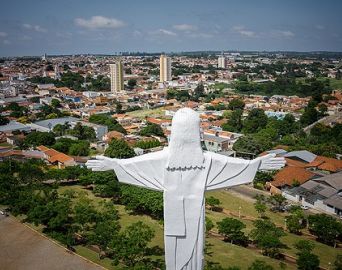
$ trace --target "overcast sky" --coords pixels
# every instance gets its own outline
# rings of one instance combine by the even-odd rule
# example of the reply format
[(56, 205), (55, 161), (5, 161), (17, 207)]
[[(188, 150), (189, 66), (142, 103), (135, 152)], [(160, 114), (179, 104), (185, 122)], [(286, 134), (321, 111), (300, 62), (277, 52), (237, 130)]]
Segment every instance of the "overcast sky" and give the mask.
[(122, 51), (167, 52), (205, 50), (274, 50), (313, 51), (317, 50), (342, 51), (342, 0), (249, 0), (181, 0), (29, 0), (1, 0), (0, 21), (0, 56), (57, 54), (96, 53), (111, 54)]

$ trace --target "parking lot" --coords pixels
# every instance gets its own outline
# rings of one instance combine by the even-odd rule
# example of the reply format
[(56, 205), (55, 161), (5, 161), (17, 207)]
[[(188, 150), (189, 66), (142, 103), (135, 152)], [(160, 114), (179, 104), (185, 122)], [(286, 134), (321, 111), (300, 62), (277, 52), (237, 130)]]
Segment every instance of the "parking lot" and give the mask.
[(0, 215), (0, 269), (3, 270), (82, 270), (99, 270), (104, 268), (87, 261), (81, 257), (70, 252), (29, 228), (12, 217), (11, 216), (7, 217)]

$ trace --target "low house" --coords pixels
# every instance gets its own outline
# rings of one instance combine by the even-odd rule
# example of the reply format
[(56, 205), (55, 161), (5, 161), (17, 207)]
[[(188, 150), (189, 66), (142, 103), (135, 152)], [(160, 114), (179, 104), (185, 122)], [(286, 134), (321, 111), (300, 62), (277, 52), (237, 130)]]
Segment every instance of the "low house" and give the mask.
[(63, 168), (69, 166), (75, 166), (76, 164), (74, 157), (73, 159), (72, 157), (60, 152), (53, 149), (51, 149), (42, 145), (37, 147), (37, 150), (41, 151), (43, 154), (43, 158), (48, 161), (51, 165), (55, 165), (59, 167), (57, 168)]
[(290, 188), (284, 189), (282, 193), (284, 197), (290, 200), (301, 203), (302, 205), (306, 206), (327, 212), (332, 214), (336, 214), (342, 216), (342, 171), (340, 172), (312, 179), (297, 187)]
[(14, 131), (24, 131), (28, 132), (31, 131), (31, 127), (27, 125), (14, 121), (10, 121), (9, 123), (5, 125), (1, 125), (0, 128), (0, 132), (8, 133), (12, 133)]
[(301, 167), (287, 166), (275, 174), (271, 185), (278, 188), (289, 187), (302, 184), (309, 180), (310, 179), (314, 178), (316, 174)]
[(111, 131), (107, 133), (103, 136), (102, 140), (108, 143), (114, 138), (117, 139), (122, 139), (124, 138), (124, 134), (121, 133), (117, 131)]
[(204, 144), (206, 149), (209, 151), (214, 152), (218, 152), (225, 151), (229, 150), (229, 142), (230, 140), (226, 138), (223, 138), (216, 136), (205, 134), (204, 133), (203, 138)]
[(108, 132), (108, 127), (106, 126), (83, 121), (78, 118), (72, 117), (65, 117), (61, 118), (49, 119), (31, 123), (31, 128), (38, 131), (47, 132), (53, 131), (53, 129), (56, 125), (60, 124), (61, 125), (69, 124), (71, 128), (75, 127), (77, 123), (81, 123), (81, 125), (91, 127), (93, 128), (96, 134), (96, 138), (100, 140), (101, 140), (104, 135)]

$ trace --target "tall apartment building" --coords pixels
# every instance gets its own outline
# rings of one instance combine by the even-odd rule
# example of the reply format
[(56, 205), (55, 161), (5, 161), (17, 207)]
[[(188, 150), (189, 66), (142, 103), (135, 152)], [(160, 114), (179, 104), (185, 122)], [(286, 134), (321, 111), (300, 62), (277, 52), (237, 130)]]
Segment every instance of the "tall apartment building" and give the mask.
[(160, 57), (160, 82), (171, 81), (172, 78), (171, 73), (171, 59), (168, 57), (162, 54)]
[(218, 59), (218, 68), (226, 68), (227, 61), (225, 57), (226, 56), (221, 55), (223, 56), (219, 56)]
[(118, 61), (114, 64), (109, 64), (110, 70), (111, 89), (111, 92), (114, 92), (112, 93), (123, 91), (124, 89), (123, 69), (123, 66), (121, 62), (122, 61)]

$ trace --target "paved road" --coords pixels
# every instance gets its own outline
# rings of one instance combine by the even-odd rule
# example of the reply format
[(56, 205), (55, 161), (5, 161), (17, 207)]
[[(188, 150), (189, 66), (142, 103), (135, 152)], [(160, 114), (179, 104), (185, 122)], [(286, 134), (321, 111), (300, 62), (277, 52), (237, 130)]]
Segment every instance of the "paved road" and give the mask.
[(339, 122), (342, 118), (342, 112), (336, 112), (335, 114), (331, 115), (329, 115), (320, 119), (312, 124), (304, 128), (303, 129), (305, 133), (309, 133), (314, 126), (319, 123), (321, 123), (325, 125), (329, 125), (331, 123), (335, 122)]
[(227, 189), (229, 192), (233, 193), (238, 196), (253, 202), (255, 201), (255, 196), (259, 194), (259, 195), (270, 196), (270, 195), (268, 192), (256, 189), (251, 186), (247, 185), (239, 185), (241, 186), (237, 186)]
[(5, 217), (0, 214), (0, 269), (3, 270), (98, 270), (105, 269), (86, 260), (79, 256), (69, 252), (65, 249), (39, 234), (23, 224), (22, 224), (12, 217)]

